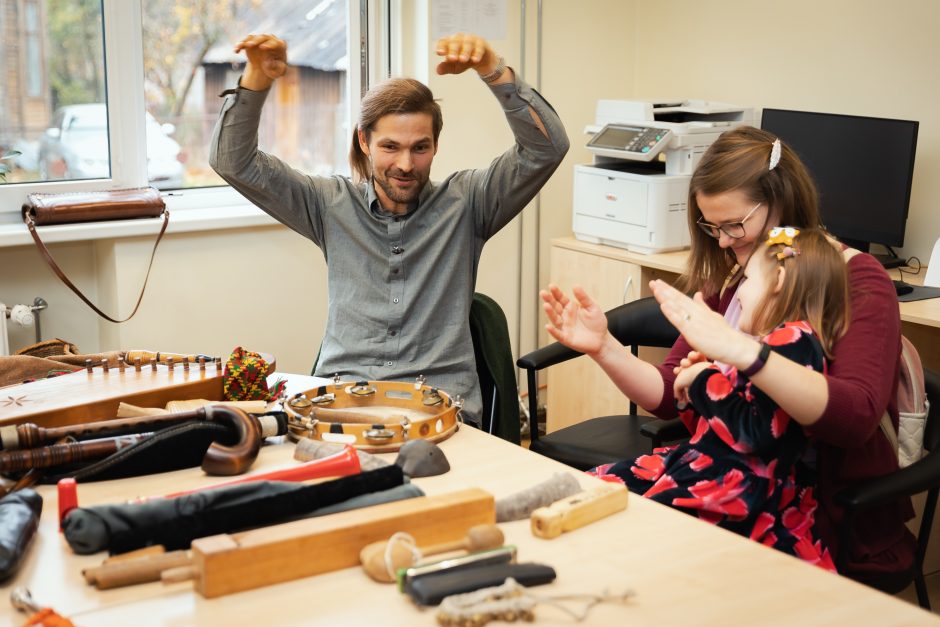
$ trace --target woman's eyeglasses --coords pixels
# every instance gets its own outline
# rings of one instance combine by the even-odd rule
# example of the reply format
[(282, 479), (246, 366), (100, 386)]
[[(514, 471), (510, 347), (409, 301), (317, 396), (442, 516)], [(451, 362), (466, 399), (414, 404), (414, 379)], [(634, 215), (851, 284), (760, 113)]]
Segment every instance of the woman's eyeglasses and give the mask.
[(704, 221), (701, 215), (696, 223), (706, 234), (713, 238), (718, 239), (721, 232), (734, 239), (740, 239), (746, 235), (745, 227), (745, 223), (763, 203), (761, 202), (754, 206), (742, 220), (737, 222), (731, 222), (720, 225), (715, 225)]

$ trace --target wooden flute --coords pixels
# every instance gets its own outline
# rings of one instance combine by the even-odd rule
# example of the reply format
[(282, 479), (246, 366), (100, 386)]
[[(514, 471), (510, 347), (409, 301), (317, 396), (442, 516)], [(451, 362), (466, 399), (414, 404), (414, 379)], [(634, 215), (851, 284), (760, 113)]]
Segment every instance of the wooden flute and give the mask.
[[(245, 472), (251, 465), (257, 456), (263, 437), (277, 434), (278, 426), (272, 434), (269, 426), (263, 427), (259, 419), (237, 408), (224, 406), (208, 406), (191, 411), (163, 415), (106, 421), (46, 429), (32, 425), (21, 425), (15, 428), (6, 427), (4, 437), (20, 437), (19, 427), (24, 427), (23, 432), (27, 438), (52, 437), (56, 440), (60, 438), (79, 434), (100, 436), (105, 433), (110, 433), (122, 424), (152, 430), (192, 420), (207, 420), (227, 424), (237, 432), (238, 440), (233, 446), (224, 446), (215, 441), (207, 450), (202, 467), (209, 475), (236, 475)], [(62, 464), (103, 458), (128, 445), (127, 436), (123, 438), (117, 438), (51, 445), (42, 447), (0, 451), (0, 473), (36, 468), (45, 468)]]
[(47, 468), (72, 463), (101, 459), (120, 450), (145, 439), (153, 434), (133, 434), (119, 437), (83, 442), (75, 442), (58, 444), (32, 449), (17, 450), (0, 452), (0, 473), (5, 473), (38, 468)]
[(117, 436), (151, 431), (202, 417), (188, 411), (91, 422), (65, 426), (44, 428), (32, 423), (26, 423), (0, 429), (0, 451), (8, 451), (20, 449), (29, 449), (56, 443), (65, 438), (73, 438), (79, 440)]

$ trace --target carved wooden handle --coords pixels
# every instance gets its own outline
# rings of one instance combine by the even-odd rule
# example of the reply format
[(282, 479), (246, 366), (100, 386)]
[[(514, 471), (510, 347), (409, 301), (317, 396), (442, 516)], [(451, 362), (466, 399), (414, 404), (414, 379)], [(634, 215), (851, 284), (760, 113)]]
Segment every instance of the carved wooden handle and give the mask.
[(232, 426), (238, 434), (238, 440), (233, 446), (226, 446), (214, 441), (207, 451), (201, 467), (207, 474), (227, 476), (241, 474), (247, 471), (256, 459), (261, 445), (262, 438), (261, 429), (257, 419), (237, 408), (224, 406), (209, 406), (195, 411), (204, 413), (207, 419)]

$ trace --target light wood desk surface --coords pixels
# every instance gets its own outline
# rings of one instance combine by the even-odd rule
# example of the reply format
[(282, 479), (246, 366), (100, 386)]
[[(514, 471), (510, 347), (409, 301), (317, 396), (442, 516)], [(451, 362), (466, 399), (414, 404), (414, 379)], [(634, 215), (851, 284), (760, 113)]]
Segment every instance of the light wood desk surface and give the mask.
[[(551, 240), (553, 245), (612, 259), (633, 263), (645, 268), (680, 274), (684, 271), (689, 250), (654, 254), (641, 254), (611, 246), (583, 242), (573, 237), (564, 237)], [(899, 303), (901, 321), (923, 326), (940, 328), (940, 298)], [(915, 285), (922, 285), (926, 267), (925, 265), (918, 274), (904, 273), (903, 280)], [(896, 268), (888, 271), (892, 279), (901, 279), (902, 275)]]
[[(525, 520), (501, 525), (507, 542), (519, 546), (519, 560), (551, 564), (559, 575), (555, 583), (531, 589), (537, 594), (590, 593), (630, 588), (637, 594), (627, 605), (595, 605), (584, 625), (812, 625), (939, 625), (940, 618), (917, 607), (832, 574), (648, 500), (631, 495), (625, 511), (550, 541), (533, 537)], [(100, 563), (104, 555), (80, 556), (72, 554), (57, 530), (57, 500), (53, 486), (39, 488), (45, 499), (39, 533), (21, 570), (3, 589), (6, 596), (14, 586), (29, 586), (36, 601), (50, 605), (79, 625), (378, 625), (435, 625), (434, 610), (420, 610), (392, 586), (372, 582), (358, 567), (208, 600), (193, 592), (189, 582), (167, 585), (154, 583), (102, 592), (84, 584), (80, 570)], [(500, 498), (539, 483), (559, 471), (572, 473), (585, 488), (598, 480), (469, 427), (463, 427), (441, 446), (452, 465), (449, 474), (415, 481), (429, 496), (476, 485)], [(79, 504), (90, 505), (208, 485), (219, 481), (193, 469), (132, 479), (79, 485)], [(266, 445), (253, 471), (292, 464), (293, 444)], [(571, 625), (574, 621), (547, 605), (536, 606), (537, 623)], [(4, 599), (0, 608), (0, 624), (23, 622)]]

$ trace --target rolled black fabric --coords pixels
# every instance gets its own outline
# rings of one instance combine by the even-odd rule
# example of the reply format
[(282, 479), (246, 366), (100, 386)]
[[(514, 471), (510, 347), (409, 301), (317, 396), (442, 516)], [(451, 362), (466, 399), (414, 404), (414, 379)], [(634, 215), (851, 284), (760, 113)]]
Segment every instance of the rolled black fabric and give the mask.
[(254, 482), (213, 490), (202, 491), (172, 499), (157, 499), (146, 503), (109, 505), (74, 509), (67, 515), (62, 525), (65, 538), (76, 553), (87, 554), (107, 549), (110, 553), (120, 553), (152, 545), (162, 545), (168, 550), (187, 549), (194, 539), (222, 533), (229, 533), (282, 522), (310, 514), (321, 508), (334, 505), (361, 495), (388, 490), (404, 483), (404, 476), (399, 466), (390, 466), (314, 485), (307, 485), (283, 482)]
[(174, 519), (229, 504), (248, 503), (261, 497), (295, 490), (302, 485), (285, 482), (268, 482), (263, 481), (240, 484), (228, 487), (201, 491), (171, 499), (159, 498), (140, 503), (120, 503), (73, 509), (62, 522), (64, 536), (72, 549), (79, 554), (90, 554), (106, 549), (115, 535), (127, 534), (153, 526), (159, 526), (171, 523)]
[(35, 534), (42, 508), (43, 499), (36, 491), (27, 488), (9, 494), (0, 499), (0, 581), (6, 580), (16, 572)]

